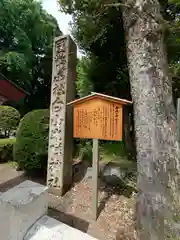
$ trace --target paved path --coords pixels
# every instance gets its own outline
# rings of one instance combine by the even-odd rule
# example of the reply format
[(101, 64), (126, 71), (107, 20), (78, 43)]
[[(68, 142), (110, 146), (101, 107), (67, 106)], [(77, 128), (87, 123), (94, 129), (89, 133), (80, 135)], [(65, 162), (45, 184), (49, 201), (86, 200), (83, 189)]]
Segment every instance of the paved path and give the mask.
[(9, 189), (20, 183), (26, 179), (23, 172), (22, 171), (18, 172), (11, 166), (9, 164), (5, 163), (4, 164), (0, 164), (0, 192), (4, 192)]

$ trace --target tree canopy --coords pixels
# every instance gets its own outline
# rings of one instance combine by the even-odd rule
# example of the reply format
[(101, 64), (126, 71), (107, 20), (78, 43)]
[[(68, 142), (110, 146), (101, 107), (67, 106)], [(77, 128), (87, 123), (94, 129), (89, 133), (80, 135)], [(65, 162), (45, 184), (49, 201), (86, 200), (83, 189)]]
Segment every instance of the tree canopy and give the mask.
[(27, 100), (28, 106), (33, 109), (35, 104), (40, 107), (45, 107), (49, 102), (49, 86), (51, 78), (52, 62), (52, 45), (54, 36), (57, 36), (62, 34), (59, 28), (56, 20), (43, 9), (41, 3), (34, 0), (1, 0), (0, 4), (0, 70), (1, 78), (7, 78), (17, 84), (29, 93), (29, 96)]
[(89, 58), (87, 57), (83, 57), (80, 59), (78, 59), (77, 67), (77, 71), (76, 88), (78, 97), (83, 97), (89, 94), (93, 90), (93, 86), (91, 81), (90, 80), (89, 75), (90, 77), (90, 73), (89, 71), (91, 66), (91, 62)]
[[(92, 82), (95, 91), (105, 93), (124, 98), (131, 98), (130, 90), (129, 77), (127, 66), (126, 49), (122, 16), (121, 9), (121, 4), (117, 1), (110, 1), (102, 0), (98, 1), (92, 0), (87, 1), (85, 0), (77, 0), (71, 1), (63, 0), (59, 0), (61, 10), (67, 13), (71, 13), (73, 17), (73, 21), (71, 25), (72, 29), (72, 33), (80, 49), (84, 50), (90, 60), (88, 79)], [(164, 25), (166, 30), (166, 44), (168, 51), (168, 58), (173, 76), (173, 88), (175, 97), (180, 95), (179, 72), (180, 42), (180, 34), (179, 27), (180, 21), (179, 17), (180, 9), (180, 5), (176, 5), (180, 1), (173, 0), (169, 1), (165, 0), (160, 0), (162, 11), (165, 21)]]

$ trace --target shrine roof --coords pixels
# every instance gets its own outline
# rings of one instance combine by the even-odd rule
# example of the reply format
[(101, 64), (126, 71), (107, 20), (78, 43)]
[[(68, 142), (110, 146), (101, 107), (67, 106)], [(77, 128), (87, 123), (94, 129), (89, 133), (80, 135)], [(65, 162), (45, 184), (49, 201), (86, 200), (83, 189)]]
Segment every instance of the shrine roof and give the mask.
[(111, 96), (99, 93), (93, 92), (91, 92), (91, 94), (87, 96), (80, 98), (68, 103), (67, 105), (75, 105), (81, 103), (97, 98), (104, 100), (110, 101), (111, 102), (118, 103), (124, 105), (131, 105), (132, 103), (132, 101), (127, 100)]
[(21, 99), (25, 96), (26, 92), (15, 84), (10, 81), (6, 79), (0, 79), (0, 95), (1, 95), (12, 101), (18, 102)]

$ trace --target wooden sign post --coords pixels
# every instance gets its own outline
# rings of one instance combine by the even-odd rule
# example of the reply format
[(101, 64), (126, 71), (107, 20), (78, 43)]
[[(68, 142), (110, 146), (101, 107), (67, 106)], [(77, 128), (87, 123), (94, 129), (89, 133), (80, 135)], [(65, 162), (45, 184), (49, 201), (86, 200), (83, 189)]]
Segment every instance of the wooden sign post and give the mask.
[(99, 140), (97, 139), (93, 139), (93, 163), (92, 180), (92, 216), (94, 220), (96, 220), (98, 215), (98, 182), (99, 166)]
[(102, 94), (96, 93), (92, 93), (91, 95), (78, 99), (72, 102), (68, 103), (68, 105), (73, 105), (73, 134), (74, 138), (80, 138), (93, 139), (93, 165), (92, 188), (92, 211), (93, 219), (96, 220), (98, 213), (98, 189), (99, 155), (98, 139), (104, 140), (121, 141), (123, 137), (123, 109), (124, 105), (131, 105), (132, 102), (118, 98)]

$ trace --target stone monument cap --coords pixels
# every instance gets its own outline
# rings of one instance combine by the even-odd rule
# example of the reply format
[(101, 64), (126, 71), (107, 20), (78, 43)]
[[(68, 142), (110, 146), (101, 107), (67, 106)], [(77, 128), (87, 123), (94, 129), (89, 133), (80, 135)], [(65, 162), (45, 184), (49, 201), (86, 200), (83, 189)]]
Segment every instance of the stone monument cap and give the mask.
[(36, 199), (48, 189), (47, 187), (37, 183), (27, 180), (9, 190), (4, 193), (0, 194), (0, 204), (4, 204), (5, 203), (10, 204), (15, 207), (19, 207), (23, 205), (25, 205), (32, 202)]

